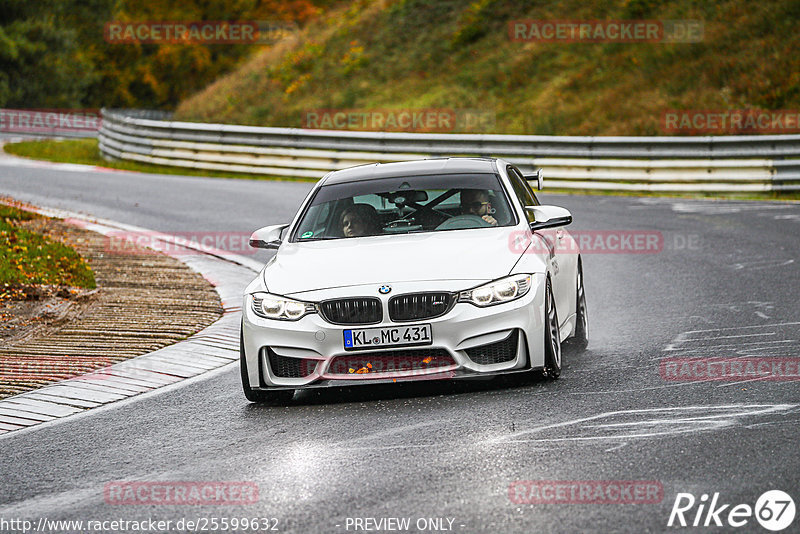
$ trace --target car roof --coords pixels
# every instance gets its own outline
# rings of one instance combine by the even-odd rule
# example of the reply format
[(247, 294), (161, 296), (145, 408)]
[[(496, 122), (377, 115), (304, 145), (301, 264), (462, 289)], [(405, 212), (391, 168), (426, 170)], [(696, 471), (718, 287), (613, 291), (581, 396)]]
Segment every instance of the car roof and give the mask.
[(496, 173), (495, 158), (432, 158), (430, 159), (402, 162), (366, 164), (336, 171), (329, 173), (323, 181), (323, 185), (343, 183), (375, 179), (403, 176), (414, 176), (434, 174), (483, 173)]

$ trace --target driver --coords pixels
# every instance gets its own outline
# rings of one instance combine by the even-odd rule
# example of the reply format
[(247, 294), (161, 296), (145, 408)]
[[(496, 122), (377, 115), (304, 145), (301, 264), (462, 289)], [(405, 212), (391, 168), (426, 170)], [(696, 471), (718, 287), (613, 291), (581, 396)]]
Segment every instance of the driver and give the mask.
[(344, 210), (341, 217), (341, 223), (342, 231), (345, 237), (359, 237), (363, 236), (376, 235), (380, 233), (379, 217), (375, 208), (368, 204), (354, 204)]
[(493, 216), (489, 214), (490, 207), (488, 191), (480, 189), (463, 189), (460, 194), (461, 210), (463, 215), (475, 215), (480, 217), (485, 221), (493, 226), (497, 226), (498, 222)]

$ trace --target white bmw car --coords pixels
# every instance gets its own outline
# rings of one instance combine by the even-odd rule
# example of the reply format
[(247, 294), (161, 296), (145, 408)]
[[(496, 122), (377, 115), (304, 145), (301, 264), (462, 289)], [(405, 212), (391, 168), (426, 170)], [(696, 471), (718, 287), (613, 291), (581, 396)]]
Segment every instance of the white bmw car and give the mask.
[(250, 239), (251, 246), (278, 251), (245, 290), (241, 336), (241, 374), (245, 396), (253, 402), (286, 402), (297, 389), (420, 380), (453, 379), (524, 372), (540, 372), (557, 379), (562, 369), (562, 340), (584, 349), (589, 339), (581, 260), (576, 243), (563, 228), (573, 220), (565, 208), (540, 205), (527, 179), (542, 182), (541, 172), (526, 178), (515, 166), (495, 158), (444, 158), (398, 163), (365, 165), (329, 173), (314, 186), (291, 223), (258, 229)]

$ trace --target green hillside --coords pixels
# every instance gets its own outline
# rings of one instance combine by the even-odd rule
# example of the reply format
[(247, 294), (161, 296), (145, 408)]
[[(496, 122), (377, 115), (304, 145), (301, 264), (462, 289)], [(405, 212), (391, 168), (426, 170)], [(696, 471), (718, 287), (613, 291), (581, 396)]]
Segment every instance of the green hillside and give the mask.
[[(258, 53), (230, 74), (180, 104), (176, 112), (179, 119), (260, 125), (300, 127), (307, 109), (477, 109), (492, 112), (496, 120), (489, 132), (572, 135), (663, 135), (662, 116), (666, 109), (800, 109), (800, 34), (796, 30), (800, 7), (796, 0), (749, 1), (602, 0), (592, 3), (576, 0), (545, 0), (526, 2), (511, 0), (396, 0), (360, 0), (332, 10), (306, 26), (299, 39)], [(660, 20), (693, 19), (704, 21), (704, 40), (692, 43), (635, 42), (631, 43), (549, 42), (511, 42), (507, 23), (516, 19), (553, 20)]]
[(107, 39), (106, 24), (141, 23), (164, 21), (266, 21), (302, 24), (326, 10), (330, 0), (141, 0), (0, 0), (0, 108), (87, 108), (112, 107), (172, 109), (180, 101), (233, 69), (259, 45), (247, 44), (114, 42)]

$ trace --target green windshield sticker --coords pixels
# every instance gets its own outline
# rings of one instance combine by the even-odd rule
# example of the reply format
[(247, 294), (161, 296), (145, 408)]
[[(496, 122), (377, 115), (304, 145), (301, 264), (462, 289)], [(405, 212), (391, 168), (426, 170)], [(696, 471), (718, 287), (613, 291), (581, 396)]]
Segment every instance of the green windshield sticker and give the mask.
[(313, 236), (313, 231), (307, 231), (301, 235), (301, 238), (309, 238)]

